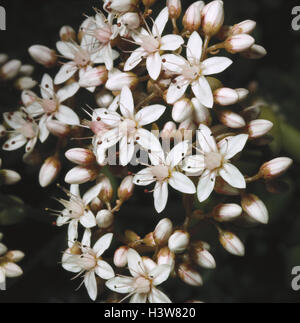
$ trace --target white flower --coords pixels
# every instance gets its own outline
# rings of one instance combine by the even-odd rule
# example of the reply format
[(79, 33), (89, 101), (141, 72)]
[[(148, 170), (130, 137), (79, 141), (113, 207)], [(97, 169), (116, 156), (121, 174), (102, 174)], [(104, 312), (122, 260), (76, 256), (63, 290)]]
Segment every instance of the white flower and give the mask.
[(62, 104), (66, 100), (71, 97), (76, 93), (79, 88), (78, 83), (74, 82), (62, 88), (56, 93), (54, 90), (54, 86), (52, 78), (47, 74), (45, 74), (42, 79), (41, 84), (41, 98), (35, 98), (34, 103), (28, 106), (26, 110), (31, 116), (35, 117), (43, 115), (39, 122), (40, 133), (39, 137), (41, 142), (43, 142), (47, 139), (49, 135), (49, 131), (47, 127), (47, 122), (51, 120), (55, 117), (59, 121), (65, 124), (72, 125), (79, 125), (80, 123), (79, 117), (77, 115), (72, 109)]
[(205, 60), (201, 61), (203, 41), (197, 32), (194, 32), (189, 39), (187, 46), (187, 60), (181, 56), (172, 54), (167, 54), (162, 57), (162, 61), (165, 68), (180, 75), (174, 79), (167, 92), (167, 101), (169, 104), (173, 104), (184, 95), (189, 85), (191, 85), (193, 92), (199, 101), (205, 106), (211, 108), (213, 107), (213, 96), (211, 88), (205, 76), (220, 73), (229, 67), (233, 63), (230, 59), (223, 57), (212, 57)]
[(158, 265), (148, 258), (147, 261), (143, 260), (135, 250), (129, 248), (128, 255), (128, 266), (132, 277), (120, 276), (122, 277), (116, 277), (107, 281), (106, 286), (113, 291), (124, 294), (130, 293), (126, 298), (131, 297), (130, 303), (146, 303), (147, 299), (151, 303), (171, 303), (171, 300), (162, 292), (158, 289), (156, 287), (168, 279), (172, 267), (168, 265)]
[(225, 181), (233, 187), (241, 189), (246, 188), (246, 183), (244, 177), (236, 167), (230, 163), (230, 159), (243, 150), (244, 147), (248, 139), (248, 135), (243, 134), (225, 138), (217, 144), (210, 129), (204, 125), (200, 125), (198, 133), (198, 140), (200, 147), (200, 153), (194, 156), (190, 156), (185, 159), (183, 168), (182, 169), (190, 174), (202, 174), (199, 181), (197, 190), (199, 202), (204, 202), (210, 195), (214, 188), (216, 179), (217, 176), (221, 176)]
[(39, 128), (33, 119), (23, 112), (19, 111), (14, 112), (8, 112), (3, 114), (4, 120), (13, 130), (5, 132), (9, 134), (9, 139), (5, 142), (2, 148), (7, 151), (10, 151), (18, 149), (26, 144), (25, 149), (26, 153), (30, 153), (34, 148), (36, 144), (39, 132)]
[(125, 64), (124, 71), (129, 71), (136, 67), (145, 57), (148, 72), (150, 76), (153, 80), (157, 80), (159, 76), (161, 71), (162, 61), (160, 53), (162, 51), (169, 50), (173, 51), (178, 49), (184, 42), (183, 37), (176, 35), (168, 35), (161, 37), (164, 29), (168, 21), (169, 16), (169, 12), (167, 7), (164, 8), (155, 21), (151, 32), (148, 27), (148, 31), (142, 28), (139, 34), (132, 32), (132, 38), (134, 39), (134, 43), (141, 46), (133, 52)]
[(142, 128), (144, 126), (152, 123), (159, 119), (167, 107), (160, 105), (153, 105), (145, 107), (136, 113), (134, 110), (134, 103), (132, 93), (129, 88), (125, 86), (122, 90), (119, 101), (120, 110), (122, 115), (112, 111), (112, 109), (98, 109), (98, 117), (112, 129), (108, 131), (101, 137), (101, 141), (98, 143), (97, 154), (102, 153), (107, 149), (119, 142), (120, 156), (120, 164), (123, 166), (127, 165), (131, 160), (134, 154), (135, 141), (136, 142), (145, 149), (150, 149), (152, 141), (155, 141), (155, 136), (150, 132)]
[(185, 175), (178, 171), (178, 166), (186, 155), (190, 144), (186, 141), (178, 144), (170, 151), (166, 157), (164, 152), (158, 140), (157, 143), (153, 142), (153, 148), (149, 154), (152, 165), (144, 169), (135, 175), (134, 180), (134, 184), (145, 186), (150, 184), (156, 182), (155, 187), (153, 192), (154, 196), (154, 202), (155, 208), (158, 213), (162, 212), (166, 206), (168, 198), (168, 184), (172, 186), (175, 189), (183, 193), (190, 194), (194, 194), (196, 191), (193, 182)]
[(96, 226), (96, 221), (95, 217), (93, 213), (89, 208), (89, 204), (99, 193), (101, 189), (101, 184), (97, 184), (85, 193), (82, 198), (80, 197), (79, 186), (78, 184), (71, 184), (70, 187), (70, 191), (63, 189), (69, 197), (69, 201), (64, 199), (58, 199), (58, 201), (66, 208), (62, 211), (52, 211), (58, 216), (57, 221), (57, 226), (61, 226), (68, 223), (69, 224), (68, 235), (68, 240), (73, 243), (78, 237), (78, 224), (80, 223), (83, 227), (87, 228), (91, 228)]
[(99, 239), (91, 249), (90, 242), (91, 234), (90, 230), (86, 230), (81, 246), (81, 250), (82, 254), (78, 255), (73, 255), (70, 248), (64, 254), (62, 260), (62, 265), (65, 270), (75, 273), (79, 273), (78, 276), (84, 275), (84, 283), (89, 295), (91, 299), (95, 301), (97, 297), (98, 293), (97, 281), (96, 280), (96, 275), (105, 280), (111, 279), (115, 276), (114, 271), (110, 265), (105, 261), (101, 257), (105, 251), (109, 248), (114, 234), (110, 233), (106, 234)]

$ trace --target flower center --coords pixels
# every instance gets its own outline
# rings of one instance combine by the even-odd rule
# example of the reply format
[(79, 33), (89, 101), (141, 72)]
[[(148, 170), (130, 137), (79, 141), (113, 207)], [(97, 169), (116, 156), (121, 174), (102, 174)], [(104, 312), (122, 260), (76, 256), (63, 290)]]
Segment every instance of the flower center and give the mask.
[(18, 129), (18, 132), (22, 134), (25, 138), (31, 139), (35, 137), (37, 132), (36, 130), (37, 130), (31, 122), (27, 122), (22, 128)]
[(192, 80), (194, 80), (198, 78), (201, 74), (201, 67), (202, 66), (194, 64), (196, 65), (185, 65), (182, 70), (181, 74), (183, 75), (185, 79)]
[(140, 294), (148, 294), (150, 292), (151, 288), (151, 283), (149, 279), (143, 277), (139, 277), (135, 279), (134, 284), (135, 292)]
[(89, 53), (85, 50), (81, 48), (76, 52), (75, 56), (74, 61), (79, 68), (82, 68), (88, 65), (90, 61), (90, 57)]
[(110, 130), (109, 126), (102, 121), (93, 121), (89, 123), (89, 126), (91, 130), (95, 135), (99, 136), (103, 133), (109, 130)]
[(140, 37), (142, 41), (141, 47), (150, 54), (158, 51), (160, 47), (160, 43), (159, 40), (152, 36), (142, 35), (140, 35)]
[(109, 26), (105, 26), (101, 28), (97, 28), (94, 32), (94, 37), (102, 43), (105, 44), (109, 43), (111, 39), (112, 34), (111, 29)]
[(57, 111), (59, 104), (57, 100), (53, 98), (49, 98), (51, 99), (43, 99), (42, 102), (42, 106), (45, 112), (45, 113), (50, 114), (55, 113), (53, 112)]
[(87, 271), (91, 270), (96, 267), (97, 263), (97, 261), (94, 255), (87, 253), (86, 253), (81, 256), (80, 256), (78, 264), (80, 267)]
[(130, 136), (134, 135), (137, 129), (137, 127), (136, 122), (130, 119), (126, 119), (120, 123), (119, 128), (119, 132), (124, 136), (130, 137)]
[(210, 152), (206, 154), (205, 155), (205, 164), (207, 169), (210, 170), (214, 170), (220, 167), (221, 167), (222, 163), (222, 155), (216, 152)]
[(169, 167), (164, 165), (158, 165), (156, 166), (152, 166), (151, 170), (154, 177), (157, 181), (163, 181), (168, 178), (170, 174), (169, 173)]

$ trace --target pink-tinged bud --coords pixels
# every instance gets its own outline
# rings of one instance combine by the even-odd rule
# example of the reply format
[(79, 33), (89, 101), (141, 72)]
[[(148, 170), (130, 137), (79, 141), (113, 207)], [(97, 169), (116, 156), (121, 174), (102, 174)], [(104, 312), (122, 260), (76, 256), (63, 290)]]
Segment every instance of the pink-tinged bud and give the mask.
[(147, 246), (151, 247), (155, 247), (156, 245), (156, 243), (154, 239), (153, 232), (151, 232), (147, 234), (143, 239), (143, 243)]
[(105, 10), (109, 12), (115, 11), (121, 13), (130, 11), (135, 10), (139, 0), (105, 0), (104, 7)]
[(22, 63), (18, 60), (12, 60), (4, 64), (0, 69), (0, 79), (4, 80), (6, 81), (11, 80), (17, 76), (19, 72), (22, 65)]
[(108, 78), (108, 72), (105, 66), (98, 66), (87, 71), (81, 75), (79, 81), (79, 86), (87, 88), (92, 87), (96, 87), (105, 84)]
[(19, 72), (22, 75), (27, 76), (31, 76), (33, 74), (34, 70), (34, 66), (30, 65), (22, 65)]
[(260, 173), (263, 177), (265, 179), (269, 179), (274, 178), (280, 176), (288, 170), (292, 165), (293, 164), (293, 160), (289, 158), (285, 157), (279, 157), (263, 164), (260, 169)]
[(100, 199), (101, 200), (106, 203), (111, 201), (113, 197), (113, 188), (109, 179), (107, 176), (101, 175), (97, 181), (97, 183), (102, 183), (100, 192), (98, 196)]
[(171, 121), (170, 121), (165, 124), (161, 133), (161, 138), (164, 140), (171, 140), (169, 139), (174, 138), (177, 128), (175, 123)]
[(126, 201), (130, 199), (132, 197), (134, 189), (133, 176), (128, 176), (124, 178), (120, 185), (118, 189), (118, 197), (120, 201)]
[(76, 41), (76, 33), (74, 29), (70, 26), (66, 26), (68, 25), (64, 26), (60, 29), (59, 34), (61, 40), (66, 42), (69, 41)]
[(243, 244), (239, 238), (234, 234), (230, 232), (222, 231), (221, 230), (219, 237), (220, 242), (226, 251), (227, 251), (233, 255), (243, 257), (245, 254), (245, 248)]
[(113, 76), (109, 77), (109, 78), (106, 84), (106, 88), (111, 91), (117, 91), (115, 92), (121, 91), (123, 87), (127, 86), (131, 89), (135, 88), (139, 82), (138, 76), (136, 74), (129, 72), (125, 72), (127, 73), (115, 73)]
[(178, 275), (181, 279), (182, 281), (191, 286), (201, 286), (203, 285), (203, 281), (201, 276), (191, 265), (185, 264), (181, 264), (178, 268)]
[(95, 94), (95, 97), (97, 105), (101, 108), (107, 108), (110, 106), (114, 99), (113, 95), (109, 91), (105, 89), (101, 89), (100, 91)]
[(246, 194), (242, 196), (242, 199), (241, 204), (244, 211), (254, 220), (263, 224), (267, 224), (269, 220), (269, 216), (268, 211), (265, 205), (256, 195), (252, 194)]
[(230, 196), (238, 196), (240, 193), (239, 189), (235, 188), (231, 186), (220, 177), (217, 177), (215, 187), (214, 189), (218, 194)]
[(114, 221), (114, 217), (113, 213), (107, 210), (103, 210), (99, 211), (96, 217), (96, 221), (99, 228), (106, 229), (110, 227), (113, 223)]
[(175, 255), (168, 247), (164, 247), (160, 249), (157, 255), (157, 264), (160, 265), (167, 264), (165, 265), (170, 265), (173, 270), (175, 263)]
[(97, 213), (101, 210), (102, 210), (102, 209), (104, 205), (102, 201), (97, 197), (93, 199), (90, 204), (90, 209), (91, 207), (92, 212), (96, 214)]
[(146, 8), (150, 8), (153, 4), (154, 5), (157, 0), (142, 0), (143, 3)]
[(3, 264), (3, 269), (4, 267), (6, 277), (11, 278), (20, 277), (23, 273), (22, 269), (17, 265), (14, 263), (10, 262)]
[(173, 107), (172, 113), (172, 117), (174, 121), (180, 123), (188, 119), (192, 116), (193, 108), (192, 104), (190, 100), (186, 98), (183, 98), (175, 103)]
[(10, 251), (6, 254), (6, 258), (8, 258), (11, 262), (15, 262), (16, 263), (22, 261), (25, 256), (25, 255), (22, 251), (14, 250), (15, 251)]
[(213, 36), (218, 33), (222, 26), (224, 22), (224, 14), (223, 1), (216, 0), (211, 2), (204, 7), (202, 11), (202, 26), (204, 33), (208, 36)]
[(206, 4), (202, 1), (197, 1), (190, 5), (188, 9), (187, 9), (183, 18), (183, 25), (186, 30), (191, 32), (198, 31), (201, 25), (201, 20), (202, 20), (201, 16), (201, 12), (205, 5)]
[(251, 36), (247, 34), (237, 34), (239, 35), (235, 35), (228, 38), (226, 40), (224, 43), (225, 45), (225, 49), (230, 53), (234, 54), (243, 52), (247, 50), (253, 46), (255, 42), (255, 39)]
[(185, 251), (188, 246), (190, 241), (190, 237), (188, 232), (180, 230), (177, 230), (171, 235), (168, 241), (168, 246), (171, 251), (175, 253), (181, 253)]
[(6, 129), (1, 123), (0, 125), (0, 138), (4, 137), (6, 134)]
[(87, 149), (81, 148), (75, 148), (68, 150), (65, 154), (66, 158), (70, 161), (76, 164), (83, 166), (87, 166), (95, 163), (96, 162), (96, 158), (93, 152)]
[(205, 243), (200, 241), (201, 242), (197, 242), (193, 248), (192, 252), (192, 256), (195, 263), (201, 267), (208, 269), (215, 269), (216, 267), (216, 263), (214, 258), (209, 251), (210, 246)]
[(143, 256), (142, 259), (143, 264), (146, 269), (147, 272), (149, 272), (154, 269), (157, 265), (150, 257)]
[(0, 65), (1, 65), (7, 62), (9, 58), (7, 54), (5, 54), (1, 53), (0, 56)]
[(238, 217), (242, 214), (242, 209), (240, 205), (236, 204), (218, 204), (214, 209), (212, 213), (215, 220), (219, 222), (225, 222), (230, 221)]
[(57, 62), (57, 56), (55, 50), (52, 50), (47, 47), (40, 45), (34, 45), (29, 48), (29, 53), (35, 62), (44, 66), (47, 68), (51, 68), (55, 66)]
[(218, 116), (221, 123), (228, 127), (233, 129), (237, 129), (242, 128), (246, 126), (246, 123), (242, 116), (230, 110), (223, 110), (218, 113)]
[(182, 10), (181, 0), (167, 0), (167, 6), (169, 11), (169, 15), (171, 19), (178, 19), (180, 17)]
[(24, 90), (28, 90), (33, 88), (37, 85), (37, 81), (34, 81), (31, 77), (23, 76), (25, 77), (21, 77), (16, 80), (15, 84), (14, 84), (17, 89), (22, 91)]
[(249, 122), (257, 119), (259, 116), (261, 112), (261, 110), (260, 105), (255, 105), (244, 109), (241, 113), (245, 120), (247, 120)]
[(72, 169), (67, 173), (65, 178), (65, 182), (69, 184), (82, 184), (90, 181), (94, 181), (98, 175), (99, 173), (99, 168), (95, 167), (89, 167), (77, 166)]
[(210, 112), (208, 108), (207, 108), (203, 105), (201, 103), (197, 98), (194, 98), (190, 101), (192, 101), (194, 116), (194, 121), (199, 124), (204, 124), (208, 126), (211, 125), (212, 119), (211, 113)]
[(215, 90), (213, 94), (214, 94), (214, 99), (215, 103), (221, 105), (221, 106), (225, 106), (232, 105), (237, 103), (239, 99), (238, 93), (234, 90), (229, 88), (221, 88), (216, 90)]
[(244, 34), (249, 34), (253, 32), (256, 27), (256, 22), (252, 20), (246, 20), (237, 24), (232, 27), (231, 26), (230, 33), (231, 35)]
[(248, 59), (260, 59), (267, 55), (267, 52), (265, 48), (259, 45), (255, 44), (252, 47), (244, 52), (241, 53), (242, 56)]
[(1, 169), (0, 172), (0, 185), (13, 185), (17, 183), (21, 180), (21, 176), (16, 172), (12, 170)]
[(52, 184), (55, 180), (59, 174), (61, 169), (61, 164), (60, 160), (56, 157), (54, 156), (50, 156), (52, 157), (47, 158), (42, 166), (40, 170), (39, 177), (39, 182), (41, 186), (42, 187), (46, 187)]
[(158, 245), (162, 245), (167, 243), (173, 231), (173, 225), (170, 219), (166, 218), (164, 218), (159, 222), (154, 231), (154, 238), (156, 242)]
[(273, 127), (273, 123), (270, 121), (268, 120), (258, 119), (250, 122), (247, 126), (247, 128), (250, 140), (251, 139), (255, 139), (263, 136), (267, 134)]
[(56, 120), (48, 120), (46, 124), (47, 128), (52, 135), (59, 137), (66, 137), (70, 134), (71, 130), (70, 126), (60, 122)]
[(35, 101), (36, 103), (37, 96), (34, 92), (30, 91), (26, 90), (28, 91), (23, 91), (21, 95), (21, 99), (23, 104), (24, 104), (25, 107), (27, 107), (34, 103)]
[(239, 101), (243, 101), (244, 100), (248, 97), (249, 93), (249, 90), (242, 88), (235, 89), (236, 93), (237, 92), (239, 99)]
[(115, 266), (119, 268), (124, 268), (127, 264), (127, 258), (129, 247), (125, 246), (121, 246), (115, 251), (114, 256), (114, 260), (113, 258), (114, 264)]

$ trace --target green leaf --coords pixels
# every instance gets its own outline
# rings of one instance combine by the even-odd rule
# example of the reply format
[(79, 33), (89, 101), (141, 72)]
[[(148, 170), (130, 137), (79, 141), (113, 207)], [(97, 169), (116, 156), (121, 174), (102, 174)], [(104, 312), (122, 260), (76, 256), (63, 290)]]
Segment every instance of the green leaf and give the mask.
[(297, 129), (285, 122), (281, 122), (280, 124), (280, 128), (282, 133), (283, 147), (284, 151), (288, 153), (295, 161), (300, 162), (300, 133)]

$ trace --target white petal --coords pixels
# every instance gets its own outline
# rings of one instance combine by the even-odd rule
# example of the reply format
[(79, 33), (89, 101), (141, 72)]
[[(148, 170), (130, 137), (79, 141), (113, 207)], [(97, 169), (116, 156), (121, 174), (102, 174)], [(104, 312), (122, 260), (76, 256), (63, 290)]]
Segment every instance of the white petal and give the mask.
[(171, 54), (166, 54), (162, 56), (163, 67), (172, 72), (174, 72), (180, 74), (182, 70), (188, 63), (182, 56)]
[(27, 144), (25, 148), (27, 154), (28, 153), (32, 152), (32, 150), (33, 150), (35, 146), (37, 141), (37, 137), (35, 137), (33, 138), (27, 142)]
[(141, 127), (142, 126), (147, 125), (152, 123), (156, 121), (162, 116), (166, 109), (166, 107), (162, 105), (157, 105), (159, 104), (155, 105), (148, 106), (142, 109), (136, 114), (135, 119)]
[(79, 89), (80, 88), (78, 82), (74, 82), (62, 88), (57, 92), (57, 96), (59, 100), (60, 103), (63, 102), (69, 98), (75, 95), (76, 93)]
[(156, 288), (154, 287), (153, 286), (151, 292), (148, 297), (150, 303), (172, 303), (170, 299), (162, 292)]
[(197, 189), (197, 195), (200, 202), (202, 202), (208, 199), (212, 192), (214, 188), (215, 184), (216, 177), (216, 173), (213, 171), (206, 170), (202, 175), (199, 181)]
[(74, 62), (69, 62), (64, 64), (56, 75), (54, 81), (55, 84), (61, 84), (65, 82), (71, 78), (78, 70), (78, 68)]
[(202, 39), (198, 33), (199, 32), (193, 32), (189, 39), (187, 46), (187, 57), (188, 59), (192, 64), (199, 63), (201, 58), (202, 52), (203, 43)]
[(170, 274), (171, 270), (172, 267), (168, 265), (164, 264), (165, 265), (160, 265), (155, 267), (149, 274), (150, 279), (151, 278), (153, 277), (153, 282), (154, 286), (157, 286), (167, 280)]
[(196, 81), (192, 83), (192, 88), (193, 92), (198, 100), (205, 106), (212, 109), (214, 102), (212, 91), (210, 86), (208, 82), (204, 76), (202, 76)]
[(114, 271), (110, 265), (106, 262), (102, 260), (100, 260), (97, 262), (97, 266), (95, 269), (96, 274), (101, 278), (106, 280), (111, 279), (115, 276)]
[(123, 294), (130, 293), (134, 291), (133, 282), (133, 278), (129, 277), (116, 277), (111, 279), (106, 282), (106, 286), (111, 290), (115, 292)]
[(167, 7), (165, 7), (160, 13), (156, 19), (153, 26), (152, 30), (152, 34), (155, 36), (161, 36), (168, 21), (169, 17), (169, 11)]
[(168, 184), (165, 182), (161, 183), (160, 182), (156, 183), (154, 190), (154, 202), (155, 208), (158, 213), (160, 213), (165, 209), (168, 199)]
[(94, 301), (96, 300), (98, 292), (97, 284), (95, 274), (92, 270), (91, 272), (86, 273), (84, 277), (84, 283), (90, 298)]
[(80, 124), (80, 120), (76, 113), (70, 108), (66, 106), (60, 104), (59, 109), (55, 115), (55, 116), (59, 122), (60, 121), (63, 123), (70, 125), (78, 125)]
[(196, 189), (194, 183), (185, 175), (179, 172), (173, 172), (171, 177), (169, 180), (169, 184), (175, 189), (180, 192), (188, 194), (192, 194), (196, 193)]
[(211, 131), (210, 128), (205, 125), (201, 124), (203, 125), (200, 125), (199, 130), (197, 133), (198, 137), (198, 141), (202, 150), (206, 153), (213, 152), (218, 152), (217, 146), (215, 140)]
[(54, 92), (54, 87), (52, 78), (47, 74), (44, 74), (44, 75), (41, 82), (41, 95), (43, 99), (48, 99), (53, 98)]
[(78, 220), (72, 220), (69, 225), (68, 230), (68, 238), (69, 242), (70, 242), (74, 243), (73, 242), (77, 241), (78, 237)]
[(205, 167), (204, 155), (199, 154), (197, 155), (189, 156), (184, 159), (184, 163), (182, 169), (183, 170), (188, 173), (191, 174), (199, 174), (199, 175), (204, 171)]
[(172, 50), (170, 51), (176, 50), (182, 45), (184, 44), (184, 41), (182, 37), (177, 35), (167, 35), (163, 37), (162, 36), (160, 50)]
[(161, 57), (159, 52), (155, 52), (157, 53), (148, 56), (146, 62), (147, 70), (150, 76), (153, 80), (157, 80), (159, 76), (161, 71), (162, 61)]
[(224, 156), (224, 158), (228, 160), (230, 159), (243, 150), (247, 142), (249, 136), (245, 134), (241, 134), (236, 136), (228, 137), (224, 139), (220, 142), (218, 144), (220, 151)]
[(98, 240), (92, 249), (96, 252), (97, 256), (98, 257), (102, 255), (110, 246), (113, 236), (113, 234), (111, 233), (107, 233)]
[(148, 56), (143, 48), (138, 48), (133, 52), (127, 60), (124, 67), (124, 72), (129, 71), (136, 67), (143, 59), (143, 57)]
[(96, 220), (94, 214), (90, 211), (86, 212), (85, 211), (84, 215), (80, 217), (80, 221), (81, 225), (85, 227), (86, 228), (91, 228), (96, 226)]
[(73, 60), (75, 56), (74, 53), (78, 52), (76, 46), (69, 42), (66, 42), (60, 41), (56, 43), (57, 50), (61, 53), (59, 54), (63, 55), (66, 58), (72, 60)]
[(3, 269), (4, 267), (6, 277), (11, 278), (13, 278), (21, 276), (23, 273), (22, 269), (17, 265), (14, 263), (10, 262), (3, 264)]
[(0, 268), (0, 284), (6, 283), (5, 282), (6, 278), (5, 273), (5, 269), (1, 267)]
[(202, 63), (203, 67), (203, 71), (202, 71), (204, 75), (210, 75), (220, 73), (227, 69), (232, 63), (233, 63), (231, 59), (224, 57), (212, 57), (207, 59)]
[(40, 119), (39, 126), (39, 139), (42, 143), (46, 141), (50, 133), (47, 127), (47, 121), (52, 118), (50, 116), (50, 118), (46, 115), (45, 115)]
[(2, 148), (3, 150), (7, 151), (11, 151), (16, 150), (25, 145), (27, 141), (25, 137), (23, 135), (19, 134), (20, 135), (11, 136), (4, 144)]
[(124, 166), (128, 165), (132, 159), (134, 154), (134, 140), (126, 137), (122, 137), (120, 141), (120, 151), (119, 149), (120, 157), (119, 155), (121, 165)]
[(102, 183), (98, 183), (100, 184), (95, 185), (85, 193), (82, 199), (85, 205), (88, 205), (92, 200), (98, 196), (100, 192), (102, 187)]
[(134, 177), (134, 184), (141, 186), (145, 186), (149, 185), (154, 182), (155, 182), (155, 180), (152, 173), (151, 168), (146, 168), (138, 172)]
[(166, 160), (166, 164), (170, 166), (172, 168), (178, 165), (186, 155), (188, 151), (189, 147), (189, 143), (188, 141), (184, 141), (179, 143), (168, 153)]
[(147, 273), (142, 260), (141, 256), (133, 249), (129, 249), (128, 252), (127, 256), (128, 258), (128, 268), (132, 276), (135, 277), (143, 276)]
[(25, 122), (23, 113), (22, 113), (18, 111), (11, 113), (7, 112), (3, 113), (4, 120), (9, 126), (10, 127), (14, 129), (17, 129), (23, 126), (27, 122)]
[(134, 115), (134, 105), (133, 96), (131, 90), (128, 88), (130, 87), (124, 86), (121, 92), (120, 99), (120, 108), (121, 112), (124, 117), (132, 119)]
[(62, 214), (60, 217), (59, 215), (56, 221), (56, 225), (59, 227), (63, 226), (64, 225), (69, 221), (70, 221), (70, 217), (68, 216), (64, 216), (63, 214), (65, 214), (70, 211), (66, 210), (63, 210), (66, 212), (62, 212)]
[(233, 187), (237, 188), (242, 189), (246, 188), (246, 183), (244, 177), (238, 169), (233, 165), (229, 163), (225, 163), (227, 164), (224, 164), (222, 169), (219, 172), (220, 176), (229, 184)]
[(174, 83), (171, 83), (167, 93), (167, 101), (169, 104), (173, 104), (181, 98), (185, 93), (187, 89), (190, 84), (191, 83), (182, 76), (180, 76), (175, 79)]
[(136, 304), (146, 303), (147, 299), (147, 294), (143, 293), (144, 294), (140, 293), (135, 293), (131, 298), (129, 303), (138, 303)]
[(86, 229), (84, 232), (83, 237), (81, 242), (82, 246), (82, 248), (84, 248), (83, 246), (88, 247), (86, 248), (90, 248), (91, 244), (91, 240), (92, 232), (90, 229)]
[(70, 187), (70, 193), (75, 196), (80, 198), (81, 194), (80, 196), (79, 184), (71, 184)]

